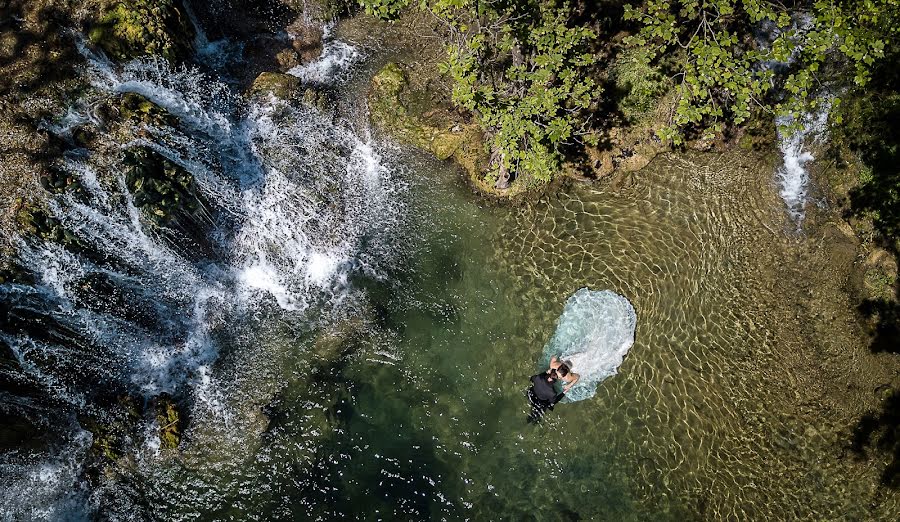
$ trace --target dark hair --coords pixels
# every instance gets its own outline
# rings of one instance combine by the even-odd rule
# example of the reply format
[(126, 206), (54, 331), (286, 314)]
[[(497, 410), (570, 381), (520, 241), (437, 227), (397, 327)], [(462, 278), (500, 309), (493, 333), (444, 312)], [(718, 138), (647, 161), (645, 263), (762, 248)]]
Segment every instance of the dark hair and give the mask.
[(559, 375), (563, 377), (567, 376), (570, 371), (569, 368), (565, 364), (561, 364), (556, 370), (559, 374)]

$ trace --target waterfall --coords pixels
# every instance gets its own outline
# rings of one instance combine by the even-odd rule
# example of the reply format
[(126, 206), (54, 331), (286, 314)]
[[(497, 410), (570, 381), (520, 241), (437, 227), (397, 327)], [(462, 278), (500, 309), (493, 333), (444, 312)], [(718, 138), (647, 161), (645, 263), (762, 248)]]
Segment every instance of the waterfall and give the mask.
[[(776, 170), (776, 178), (780, 187), (780, 194), (785, 203), (788, 213), (799, 229), (804, 218), (809, 188), (809, 174), (805, 165), (815, 159), (808, 149), (810, 142), (820, 139), (827, 122), (830, 105), (826, 103), (816, 114), (805, 114), (801, 119), (802, 128), (790, 134), (786, 134), (779, 129), (779, 136), (780, 148), (783, 158), (783, 165)], [(782, 117), (775, 120), (778, 127), (784, 127), (793, 123), (793, 119), (788, 117)]]
[[(32, 238), (19, 240), (20, 263), (32, 275), (33, 283), (0, 284), (0, 296), (15, 321), (0, 325), (0, 340), (9, 346), (19, 365), (16, 379), (36, 385), (62, 413), (102, 417), (114, 411), (96, 398), (124, 393), (148, 400), (163, 393), (179, 397), (193, 408), (191, 415), (228, 416), (218, 393), (215, 365), (222, 349), (220, 339), (239, 337), (243, 326), (267, 314), (290, 314), (310, 324), (354, 295), (350, 276), (355, 272), (378, 273), (380, 264), (397, 253), (389, 246), (390, 232), (401, 215), (404, 186), (382, 156), (382, 148), (340, 116), (271, 97), (246, 100), (227, 84), (191, 66), (175, 66), (163, 60), (148, 58), (115, 65), (80, 42), (87, 80), (93, 86), (62, 120), (45, 125), (50, 131), (65, 137), (74, 126), (90, 122), (99, 129), (102, 152), (67, 154), (55, 167), (84, 188), (79, 195), (64, 191), (50, 198), (47, 214), (70, 234), (72, 247)], [(90, 518), (92, 507), (83, 490), (83, 466), (92, 437), (73, 420), (71, 426), (58, 428), (67, 442), (58, 444), (53, 455), (5, 455), (0, 463), (4, 478), (0, 484), (1, 518), (54, 519)], [(146, 149), (188, 173), (201, 202), (192, 222), (170, 230), (149, 220), (125, 178), (125, 156), (137, 149)], [(97, 108), (126, 93), (140, 94), (177, 120), (175, 126), (138, 122), (127, 140), (103, 122)], [(330, 39), (322, 59), (294, 73), (308, 83), (339, 82), (359, 53), (352, 46)], [(204, 46), (198, 57), (218, 63), (231, 46), (223, 42), (210, 43), (198, 32)], [(155, 416), (147, 415), (141, 448), (159, 450)]]

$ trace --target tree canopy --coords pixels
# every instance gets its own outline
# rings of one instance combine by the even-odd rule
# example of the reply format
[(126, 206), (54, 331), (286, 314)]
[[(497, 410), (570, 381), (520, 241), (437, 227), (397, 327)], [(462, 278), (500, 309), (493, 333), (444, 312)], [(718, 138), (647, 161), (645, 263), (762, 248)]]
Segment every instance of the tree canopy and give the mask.
[[(662, 95), (658, 87), (673, 85), (675, 103), (668, 123), (659, 137), (679, 145), (687, 134), (710, 136), (730, 125), (743, 125), (754, 111), (763, 111), (799, 126), (801, 115), (825, 105), (836, 106), (847, 86), (863, 86), (869, 81), (874, 63), (884, 56), (886, 47), (894, 43), (900, 29), (900, 0), (823, 0), (786, 4), (764, 0), (648, 0), (625, 6), (623, 25), (612, 29), (627, 32), (624, 42), (634, 64), (667, 80), (627, 78), (628, 70), (609, 72), (623, 82), (643, 91), (634, 99), (646, 106), (648, 96)], [(448, 29), (448, 58), (440, 67), (454, 80), (453, 101), (473, 113), (488, 135), (492, 156), (491, 175), (502, 185), (508, 176), (545, 181), (559, 170), (567, 146), (594, 142), (592, 122), (605, 116), (596, 114), (603, 80), (596, 53), (603, 45), (598, 36), (597, 7), (569, 0), (420, 0), (419, 7), (433, 13)], [(369, 13), (388, 19), (397, 17), (411, 0), (359, 0)]]

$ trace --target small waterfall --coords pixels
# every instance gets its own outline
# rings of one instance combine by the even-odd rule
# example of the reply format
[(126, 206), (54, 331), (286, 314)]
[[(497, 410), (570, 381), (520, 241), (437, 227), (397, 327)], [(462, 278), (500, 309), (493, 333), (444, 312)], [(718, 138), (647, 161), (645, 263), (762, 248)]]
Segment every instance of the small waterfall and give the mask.
[(321, 55), (318, 60), (308, 64), (293, 67), (288, 73), (299, 78), (305, 83), (327, 85), (336, 80), (340, 80), (353, 64), (362, 58), (362, 53), (354, 46), (335, 39), (332, 32), (334, 24), (325, 24), (322, 37), (323, 45)]
[[(827, 122), (830, 105), (825, 104), (821, 110), (814, 114), (806, 114), (801, 120), (802, 129), (796, 131), (790, 134), (785, 134), (779, 129), (780, 150), (783, 156), (783, 165), (776, 170), (776, 177), (780, 187), (780, 194), (785, 203), (788, 213), (799, 229), (805, 216), (809, 185), (809, 174), (806, 168), (807, 163), (813, 161), (814, 157), (808, 149), (810, 142), (820, 138)], [(776, 124), (780, 127), (788, 126), (793, 123), (793, 119), (784, 117), (776, 119)]]

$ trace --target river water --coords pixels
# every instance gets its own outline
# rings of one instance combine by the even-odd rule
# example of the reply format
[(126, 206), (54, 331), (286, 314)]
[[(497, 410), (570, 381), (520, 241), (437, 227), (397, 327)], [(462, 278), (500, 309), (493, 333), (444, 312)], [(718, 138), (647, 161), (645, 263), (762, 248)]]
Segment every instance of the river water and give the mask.
[[(822, 336), (853, 344), (845, 316), (804, 327), (810, 316), (797, 310), (823, 255), (797, 233), (773, 182), (776, 158), (740, 154), (662, 156), (641, 172), (601, 184), (572, 184), (523, 206), (497, 206), (474, 197), (453, 168), (376, 138), (362, 121), (363, 103), (343, 100), (344, 111), (332, 114), (271, 99), (243, 100), (214, 71), (174, 70), (154, 62), (112, 65), (89, 53), (86, 73), (95, 83), (86, 105), (122, 92), (140, 92), (181, 118), (176, 129), (147, 128), (137, 145), (150, 147), (191, 172), (208, 201), (213, 243), (198, 254), (188, 239), (154, 234), (117, 183), (118, 152), (101, 159), (77, 154), (66, 165), (91, 190), (88, 202), (60, 197), (53, 212), (102, 257), (101, 261), (46, 244), (22, 244), (26, 264), (38, 277), (34, 285), (3, 285), (3, 299), (20, 317), (65, 327), (45, 338), (33, 327), (4, 332), (30, 382), (47, 390), (42, 403), (28, 406), (49, 435), (47, 444), (3, 454), (2, 513), (4, 519), (235, 520), (309, 519), (460, 520), (890, 519), (898, 500), (875, 489), (875, 471), (837, 457), (849, 419), (816, 403), (805, 370), (817, 356), (810, 343)], [(568, 297), (582, 287), (617, 292), (632, 301), (638, 318), (634, 344), (619, 369), (590, 399), (557, 406), (539, 426), (527, 424), (524, 391)], [(115, 419), (117, 407), (91, 393), (95, 386), (147, 400), (165, 392), (180, 399), (189, 423), (178, 451), (160, 448), (154, 415), (144, 416), (126, 455), (92, 472), (91, 434), (80, 424), (85, 416)], [(314, 71), (316, 82), (366, 84), (365, 53), (338, 46), (344, 57)], [(78, 289), (97, 276), (108, 280), (125, 313)]]

